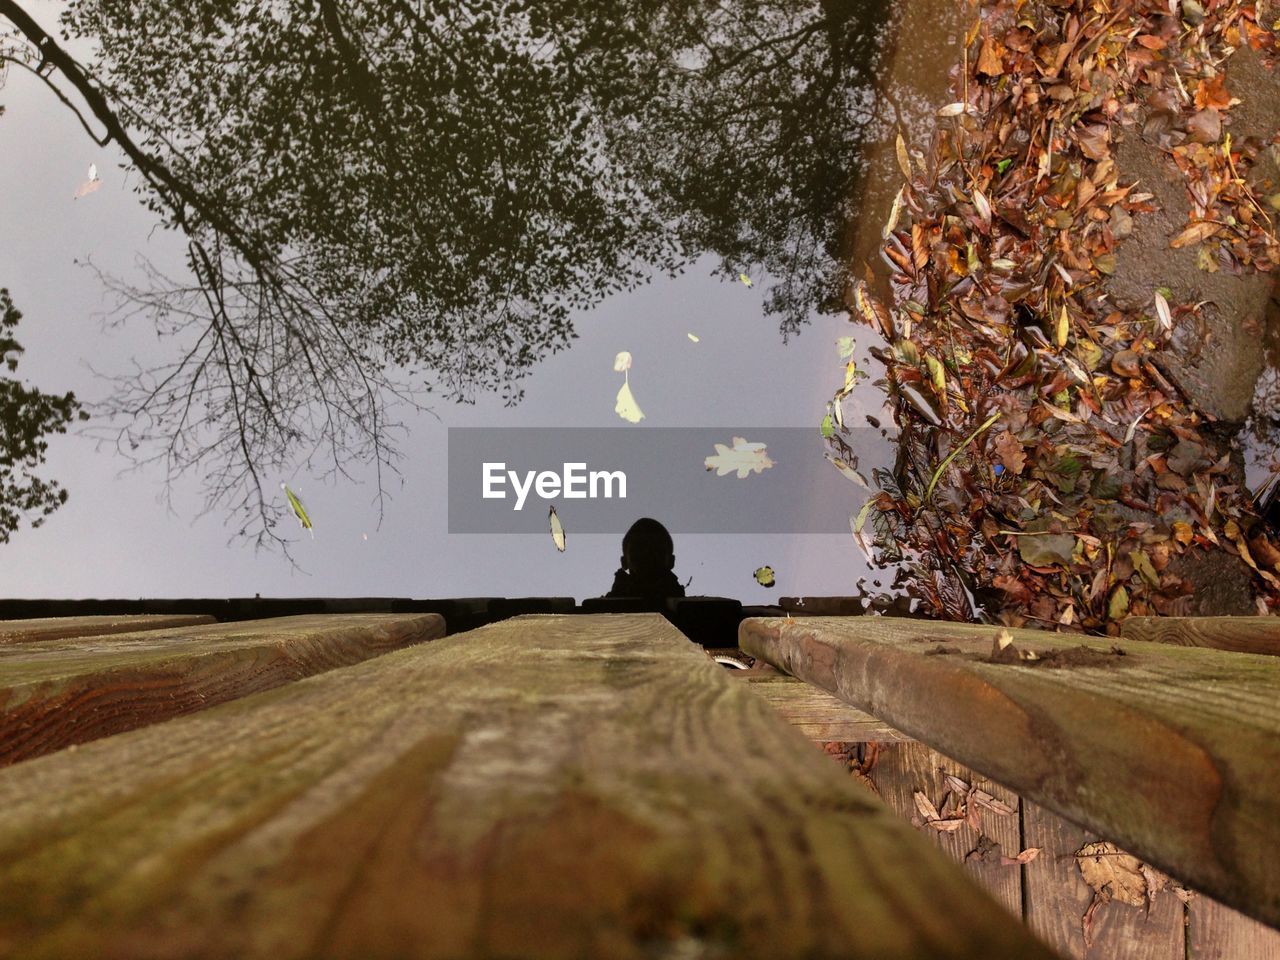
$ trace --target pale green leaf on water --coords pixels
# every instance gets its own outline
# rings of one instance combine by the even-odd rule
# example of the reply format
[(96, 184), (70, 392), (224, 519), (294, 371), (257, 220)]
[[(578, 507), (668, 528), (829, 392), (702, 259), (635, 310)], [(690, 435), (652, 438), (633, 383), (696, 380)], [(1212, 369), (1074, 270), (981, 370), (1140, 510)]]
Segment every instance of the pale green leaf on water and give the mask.
[(903, 176), (910, 180), (912, 176), (910, 161), (905, 141), (900, 131), (896, 138), (895, 149), (897, 161)]
[(301, 501), (287, 485), (286, 483), (282, 482), (281, 487), (286, 494), (287, 499), (294, 514), (298, 520), (302, 528), (310, 532), (313, 540), (314, 538), (314, 531), (312, 523), (306, 510)]
[(853, 531), (855, 535), (860, 534), (863, 527), (872, 509), (876, 502), (877, 497), (872, 497), (867, 500), (862, 507), (857, 515), (853, 525)]
[(821, 424), (820, 431), (822, 437), (826, 439), (832, 438), (835, 433), (835, 427), (832, 416), (828, 413), (824, 418)]
[(840, 360), (847, 360), (851, 358), (856, 348), (856, 340), (854, 337), (847, 336), (837, 338), (836, 343)]

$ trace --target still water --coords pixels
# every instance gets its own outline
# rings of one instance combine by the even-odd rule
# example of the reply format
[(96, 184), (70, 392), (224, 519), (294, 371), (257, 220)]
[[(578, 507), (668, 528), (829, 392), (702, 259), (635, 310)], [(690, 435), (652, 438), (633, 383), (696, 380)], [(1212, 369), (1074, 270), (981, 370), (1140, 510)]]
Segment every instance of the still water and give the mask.
[[(617, 4), (454, 3), (444, 14), (414, 3), (283, 4), (130, 7), (78, 2), (61, 7), (69, 71), (51, 75), (97, 135), (119, 120), (128, 134), (101, 147), (34, 73), (12, 66), (2, 90), (0, 276), (22, 310), (23, 374), (48, 391), (71, 389), (96, 404), (87, 434), (54, 439), (46, 469), (72, 496), (40, 531), (21, 530), (0, 554), (2, 593), (18, 596), (250, 594), (591, 595), (607, 589), (618, 537), (572, 533), (562, 556), (540, 535), (449, 535), (445, 437), (448, 427), (724, 427), (724, 443), (753, 428), (812, 427), (811, 461), (779, 463), (803, 499), (827, 465), (818, 426), (845, 371), (836, 339), (847, 336), (868, 377), (844, 406), (845, 419), (884, 418), (869, 333), (841, 313), (850, 270), (869, 257), (885, 206), (886, 148), (896, 124), (923, 123), (934, 91), (918, 87), (923, 60), (947, 55), (956, 38), (935, 21), (933, 45), (894, 44), (903, 18), (891, 3), (823, 3)], [(869, 570), (846, 525), (827, 534), (677, 534), (677, 572), (693, 593), (736, 595), (760, 603), (780, 594), (852, 593)], [(620, 351), (634, 358), (625, 378), (646, 418), (632, 425), (615, 414)], [(316, 538), (300, 536), (278, 486), (286, 481), (305, 501)], [(111, 109), (97, 116), (69, 79), (78, 67)], [(750, 571), (767, 562), (779, 571), (777, 591), (757, 587)], [(55, 35), (59, 7), (32, 4), (32, 19)], [(867, 492), (851, 478), (845, 516), (858, 512)]]

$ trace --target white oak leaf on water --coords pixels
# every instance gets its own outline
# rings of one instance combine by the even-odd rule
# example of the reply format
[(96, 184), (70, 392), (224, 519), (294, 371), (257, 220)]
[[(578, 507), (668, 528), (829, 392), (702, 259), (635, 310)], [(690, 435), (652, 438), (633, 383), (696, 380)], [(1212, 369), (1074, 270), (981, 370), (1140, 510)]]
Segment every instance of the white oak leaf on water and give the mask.
[(723, 476), (734, 471), (739, 479), (745, 478), (752, 472), (759, 474), (775, 465), (766, 453), (766, 445), (762, 443), (751, 443), (741, 437), (734, 437), (731, 447), (719, 443), (715, 444), (716, 453), (703, 461), (707, 470), (715, 470), (718, 476)]
[(1142, 869), (1142, 862), (1109, 842), (1094, 842), (1084, 844), (1075, 854), (1078, 866), (1083, 878), (1096, 894), (1106, 900), (1116, 900), (1137, 907), (1146, 905), (1148, 894), (1148, 884)]

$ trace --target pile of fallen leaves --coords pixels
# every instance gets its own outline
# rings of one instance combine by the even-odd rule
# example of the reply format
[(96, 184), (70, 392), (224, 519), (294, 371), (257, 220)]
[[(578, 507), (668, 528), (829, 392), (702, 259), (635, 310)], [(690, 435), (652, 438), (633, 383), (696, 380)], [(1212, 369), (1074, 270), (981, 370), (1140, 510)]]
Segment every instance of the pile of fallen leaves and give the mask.
[[(982, 3), (935, 140), (922, 161), (898, 138), (898, 162), (905, 179), (883, 230), (889, 275), (855, 285), (852, 313), (884, 335), (888, 388), (895, 401), (900, 441), (897, 466), (854, 524), (873, 526), (880, 559), (910, 563), (915, 587), (934, 615), (972, 620), (979, 606), (1000, 608), (1002, 621), (1102, 630), (1128, 614), (1185, 613), (1192, 585), (1180, 572), (1179, 556), (1202, 550), (1235, 554), (1256, 573), (1259, 612), (1280, 604), (1280, 550), (1233, 471), (1228, 449), (1163, 370), (1162, 357), (1176, 324), (1194, 322), (1197, 304), (1170, 303), (1168, 291), (1155, 289), (1143, 309), (1120, 310), (1103, 295), (1102, 283), (1116, 270), (1116, 249), (1137, 218), (1154, 212), (1153, 195), (1123, 176), (1111, 152), (1117, 136), (1154, 138), (1184, 174), (1193, 212), (1170, 246), (1196, 246), (1201, 269), (1269, 272), (1280, 259), (1272, 208), (1247, 187), (1249, 166), (1267, 144), (1232, 142), (1221, 121), (1236, 104), (1224, 88), (1223, 63), (1234, 49), (1248, 43), (1274, 69), (1280, 42), (1280, 7), (1226, 0), (1003, 0)], [(837, 457), (851, 457), (843, 424), (829, 440)]]

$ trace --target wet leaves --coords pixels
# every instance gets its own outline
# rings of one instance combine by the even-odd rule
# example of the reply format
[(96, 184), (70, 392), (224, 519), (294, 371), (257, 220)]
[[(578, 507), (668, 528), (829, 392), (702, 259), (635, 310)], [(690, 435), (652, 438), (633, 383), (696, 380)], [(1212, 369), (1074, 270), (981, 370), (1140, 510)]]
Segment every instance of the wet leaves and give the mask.
[[(924, 162), (913, 162), (900, 135), (894, 148), (904, 179), (885, 224), (882, 269), (853, 283), (851, 319), (879, 333), (886, 385), (899, 429), (897, 467), (881, 476), (856, 531), (872, 519), (878, 558), (906, 560), (929, 613), (963, 620), (975, 616), (975, 592), (989, 596), (1004, 623), (1103, 632), (1124, 616), (1185, 612), (1193, 586), (1171, 561), (1192, 551), (1221, 550), (1236, 556), (1256, 574), (1256, 586), (1274, 607), (1280, 598), (1280, 548), (1253, 508), (1206, 416), (1187, 402), (1163, 364), (1168, 343), (1203, 338), (1199, 306), (1161, 287), (1143, 304), (1120, 306), (1107, 293), (1124, 260), (1117, 252), (1158, 209), (1157, 197), (1121, 167), (1117, 144), (1143, 138), (1158, 145), (1182, 176), (1192, 205), (1186, 222), (1173, 224), (1166, 243), (1191, 250), (1203, 270), (1270, 270), (1280, 259), (1271, 209), (1248, 191), (1249, 170), (1261, 147), (1231, 142), (1231, 52), (1247, 43), (1271, 63), (1277, 58), (1277, 34), (1256, 22), (1256, 7), (1233, 2), (1182, 5), (1182, 27), (1175, 30), (1162, 5), (1115, 7), (1101, 17), (1091, 0), (1059, 0), (1043, 5), (983, 0), (965, 61)], [(846, 425), (837, 415), (829, 443), (836, 458), (844, 455)]]
[(776, 584), (775, 570), (770, 566), (766, 565), (758, 568), (753, 572), (753, 577), (759, 586), (767, 588), (773, 588)]

